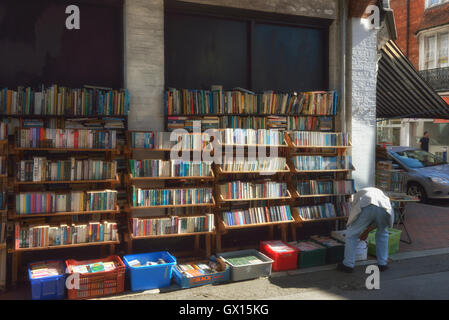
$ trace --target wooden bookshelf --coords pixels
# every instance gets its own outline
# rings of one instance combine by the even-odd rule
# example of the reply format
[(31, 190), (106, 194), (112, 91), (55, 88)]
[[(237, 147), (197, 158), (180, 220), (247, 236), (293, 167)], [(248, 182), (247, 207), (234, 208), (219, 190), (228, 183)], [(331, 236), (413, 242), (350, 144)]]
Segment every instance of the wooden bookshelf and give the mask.
[(187, 208), (193, 208), (208, 207), (212, 208), (215, 207), (215, 200), (213, 203), (203, 204), (195, 204), (175, 205), (169, 205), (157, 206), (139, 207), (135, 207), (131, 206), (129, 209), (132, 211), (146, 210), (155, 209), (168, 209)]
[(152, 235), (148, 236), (136, 237), (131, 234), (130, 235), (131, 239), (134, 240), (144, 240), (151, 239), (170, 238), (179, 238), (196, 236), (207, 235), (213, 235), (215, 234), (215, 230), (211, 232), (201, 232), (182, 234), (177, 234), (157, 235)]
[(174, 177), (133, 177), (131, 173), (128, 176), (129, 181), (134, 182), (139, 182), (158, 181), (167, 181), (174, 180), (172, 181), (193, 180), (201, 180), (214, 181), (215, 179), (215, 175), (212, 169), (209, 176), (194, 176)]
[(295, 223), (295, 220), (285, 221), (273, 222), (265, 223), (253, 224), (249, 224), (234, 226), (229, 226), (222, 220), (221, 219), (220, 224), (222, 224), (222, 228), (229, 230), (245, 229), (250, 228), (256, 228), (272, 226)]
[(7, 245), (6, 243), (0, 243), (0, 249), (4, 249), (8, 246)]
[(97, 153), (104, 152), (108, 152), (112, 153), (119, 154), (120, 152), (119, 148), (111, 149), (91, 149), (71, 148), (24, 148), (16, 147), (15, 145), (14, 150), (19, 152), (24, 151), (39, 151), (60, 152), (58, 153), (67, 152), (89, 152), (93, 153), (93, 152)]

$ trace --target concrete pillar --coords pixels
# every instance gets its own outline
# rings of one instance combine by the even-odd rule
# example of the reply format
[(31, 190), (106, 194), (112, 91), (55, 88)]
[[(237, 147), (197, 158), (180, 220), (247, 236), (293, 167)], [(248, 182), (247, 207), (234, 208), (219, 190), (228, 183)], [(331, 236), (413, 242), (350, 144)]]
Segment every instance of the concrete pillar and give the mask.
[(366, 187), (371, 187), (375, 185), (375, 161), (376, 139), (376, 95), (377, 73), (377, 30), (373, 29), (369, 30), (366, 23), (364, 23), (365, 19), (355, 18), (351, 18), (351, 31), (352, 35), (351, 44), (351, 63), (352, 67), (351, 80), (351, 90), (347, 95), (351, 95), (352, 111), (352, 151), (353, 163), (356, 169), (353, 176), (356, 182), (356, 188), (359, 189)]

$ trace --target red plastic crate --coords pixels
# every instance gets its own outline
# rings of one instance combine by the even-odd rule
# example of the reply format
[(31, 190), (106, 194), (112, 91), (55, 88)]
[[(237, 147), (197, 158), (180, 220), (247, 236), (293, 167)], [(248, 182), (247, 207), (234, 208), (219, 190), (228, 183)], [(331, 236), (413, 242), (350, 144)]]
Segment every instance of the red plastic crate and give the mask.
[(274, 261), (272, 267), (272, 271), (275, 272), (294, 270), (298, 269), (298, 250), (289, 246), (285, 243), (281, 241), (265, 241), (260, 243), (260, 252), (266, 255)]
[(82, 300), (118, 294), (124, 292), (125, 276), (126, 267), (119, 256), (110, 256), (109, 258), (103, 259), (84, 261), (66, 260), (67, 272), (69, 275), (73, 273), (72, 266), (76, 266), (104, 262), (114, 262), (116, 266), (116, 269), (112, 271), (84, 274), (80, 274), (80, 289), (67, 289), (69, 300)]

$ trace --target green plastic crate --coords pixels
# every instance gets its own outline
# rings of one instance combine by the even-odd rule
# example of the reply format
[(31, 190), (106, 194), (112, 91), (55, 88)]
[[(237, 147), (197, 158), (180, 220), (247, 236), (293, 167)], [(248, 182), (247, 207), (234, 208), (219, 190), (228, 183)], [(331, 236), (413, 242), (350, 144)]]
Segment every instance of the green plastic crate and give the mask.
[[(389, 250), (389, 256), (396, 254), (399, 250), (399, 246), (402, 233), (402, 231), (401, 230), (393, 229), (389, 229), (389, 246), (388, 244)], [(368, 238), (368, 251), (369, 255), (374, 256), (376, 256), (376, 234), (377, 230), (373, 230), (369, 235)]]
[[(301, 250), (290, 242), (289, 246), (297, 250), (298, 250), (298, 268), (303, 269), (315, 267), (322, 266), (326, 264), (326, 259), (327, 249), (324, 247), (318, 248), (314, 250), (304, 251)], [(313, 241), (300, 241), (297, 243), (305, 243)]]

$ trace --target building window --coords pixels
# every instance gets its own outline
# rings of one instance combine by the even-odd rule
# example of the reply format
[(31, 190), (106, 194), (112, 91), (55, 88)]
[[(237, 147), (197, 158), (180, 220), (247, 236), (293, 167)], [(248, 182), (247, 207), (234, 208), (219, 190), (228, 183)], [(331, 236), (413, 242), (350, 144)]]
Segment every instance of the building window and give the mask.
[(435, 33), (423, 37), (423, 53), (421, 68), (422, 70), (426, 70), (430, 69), (439, 68), (449, 67), (449, 32), (443, 32), (441, 33)]
[(441, 4), (448, 2), (449, 2), (449, 0), (426, 0), (426, 8), (428, 8)]

